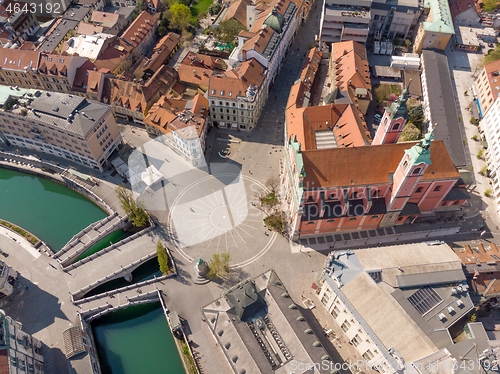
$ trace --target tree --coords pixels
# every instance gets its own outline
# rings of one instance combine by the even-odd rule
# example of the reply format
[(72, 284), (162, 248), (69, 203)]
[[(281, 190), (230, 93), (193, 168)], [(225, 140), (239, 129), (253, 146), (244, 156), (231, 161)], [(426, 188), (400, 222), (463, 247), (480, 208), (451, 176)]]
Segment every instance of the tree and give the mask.
[(419, 139), (420, 137), (420, 130), (412, 123), (407, 123), (404, 128), (399, 138), (398, 142), (410, 141), (414, 141)]
[(230, 266), (229, 268), (230, 254), (228, 253), (223, 253), (219, 254), (214, 254), (212, 260), (209, 265), (209, 269), (207, 274), (207, 278), (212, 279), (225, 276), (229, 272)]
[(484, 62), (487, 63), (488, 63), (496, 61), (500, 59), (500, 44), (496, 44), (494, 50), (490, 50), (486, 56), (485, 55)]
[(224, 43), (233, 43), (235, 39), (242, 30), (245, 30), (245, 27), (239, 22), (233, 19), (230, 19), (220, 24), (218, 28), (214, 32), (215, 37)]
[(134, 19), (141, 13), (146, 9), (146, 5), (142, 0), (138, 0), (136, 3), (136, 6), (133, 11), (133, 17)]
[(122, 186), (118, 186), (116, 189), (116, 192), (119, 199), (122, 207), (134, 226), (139, 228), (148, 226), (149, 221), (149, 216), (142, 202), (134, 200), (132, 193), (127, 190)]
[(222, 8), (221, 4), (214, 2), (208, 7), (208, 11), (210, 15), (214, 16), (218, 14)]
[(166, 251), (166, 249), (161, 242), (162, 241), (158, 241), (157, 244), (157, 254), (158, 262), (160, 267), (160, 271), (164, 274), (168, 273), (169, 269), (169, 257)]
[(482, 176), (487, 175), (488, 171), (488, 166), (484, 166), (479, 172), (479, 174), (484, 175)]
[(399, 46), (400, 44), (400, 39), (397, 37), (395, 37), (394, 40), (394, 44), (395, 46)]
[(480, 159), (483, 157), (483, 149), (481, 149), (478, 151), (477, 158)]
[(171, 6), (167, 14), (170, 14), (169, 20), (171, 27), (178, 30), (183, 30), (187, 28), (190, 22), (192, 16), (190, 8), (184, 4), (180, 4), (176, 3)]
[(424, 114), (422, 105), (420, 103), (420, 105), (410, 108), (409, 113), (409, 122), (413, 123), (417, 128), (421, 128), (421, 126), (424, 120)]
[(407, 39), (405, 41), (405, 45), (408, 49), (410, 47), (412, 43), (411, 40)]
[(499, 7), (500, 3), (500, 1), (498, 0), (483, 0), (481, 4), (482, 8), (483, 11), (487, 12), (491, 12), (495, 10)]

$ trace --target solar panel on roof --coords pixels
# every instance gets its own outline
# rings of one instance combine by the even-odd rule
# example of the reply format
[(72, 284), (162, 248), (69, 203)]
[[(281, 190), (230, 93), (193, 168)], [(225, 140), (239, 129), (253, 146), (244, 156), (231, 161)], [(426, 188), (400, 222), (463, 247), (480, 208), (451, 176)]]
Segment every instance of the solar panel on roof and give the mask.
[(437, 305), (443, 301), (441, 297), (436, 293), (436, 291), (429, 286), (425, 286), (417, 291), (407, 299), (414, 308), (423, 315), (424, 315), (431, 310)]

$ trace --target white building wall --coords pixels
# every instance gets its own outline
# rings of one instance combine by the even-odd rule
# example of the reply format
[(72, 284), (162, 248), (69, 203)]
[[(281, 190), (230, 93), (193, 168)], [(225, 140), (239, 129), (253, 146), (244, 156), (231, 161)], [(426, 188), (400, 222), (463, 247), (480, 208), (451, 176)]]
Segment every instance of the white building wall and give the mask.
[(486, 152), (489, 172), (492, 179), (497, 212), (500, 212), (500, 133), (500, 100), (495, 100), (490, 108), (482, 119), (480, 124), (484, 132), (485, 137), (488, 144), (488, 149)]

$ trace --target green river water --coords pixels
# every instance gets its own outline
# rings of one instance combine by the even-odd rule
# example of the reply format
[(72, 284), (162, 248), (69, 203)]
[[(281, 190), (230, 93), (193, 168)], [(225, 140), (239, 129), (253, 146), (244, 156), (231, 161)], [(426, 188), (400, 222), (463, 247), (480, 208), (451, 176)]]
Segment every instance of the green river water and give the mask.
[[(106, 213), (96, 205), (78, 193), (57, 183), (27, 174), (0, 168), (0, 218), (11, 222), (31, 232), (49, 245), (54, 251), (58, 251), (77, 233), (90, 224), (105, 217)], [(92, 324), (100, 360), (104, 374), (185, 374), (184, 370), (169, 328), (159, 302), (147, 305), (132, 307), (106, 315)], [(92, 252), (104, 248), (109, 241), (115, 242), (124, 238), (127, 234), (120, 230), (100, 241), (82, 256), (87, 256)], [(138, 269), (135, 281), (151, 277), (158, 272), (152, 261)]]

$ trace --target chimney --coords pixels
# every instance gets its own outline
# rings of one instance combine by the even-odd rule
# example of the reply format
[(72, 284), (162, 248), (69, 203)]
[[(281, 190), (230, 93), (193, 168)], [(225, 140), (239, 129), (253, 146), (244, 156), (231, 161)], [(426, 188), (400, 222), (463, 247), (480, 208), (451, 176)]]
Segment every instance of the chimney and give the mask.
[(245, 62), (247, 58), (247, 53), (246, 49), (241, 49), (242, 57)]

